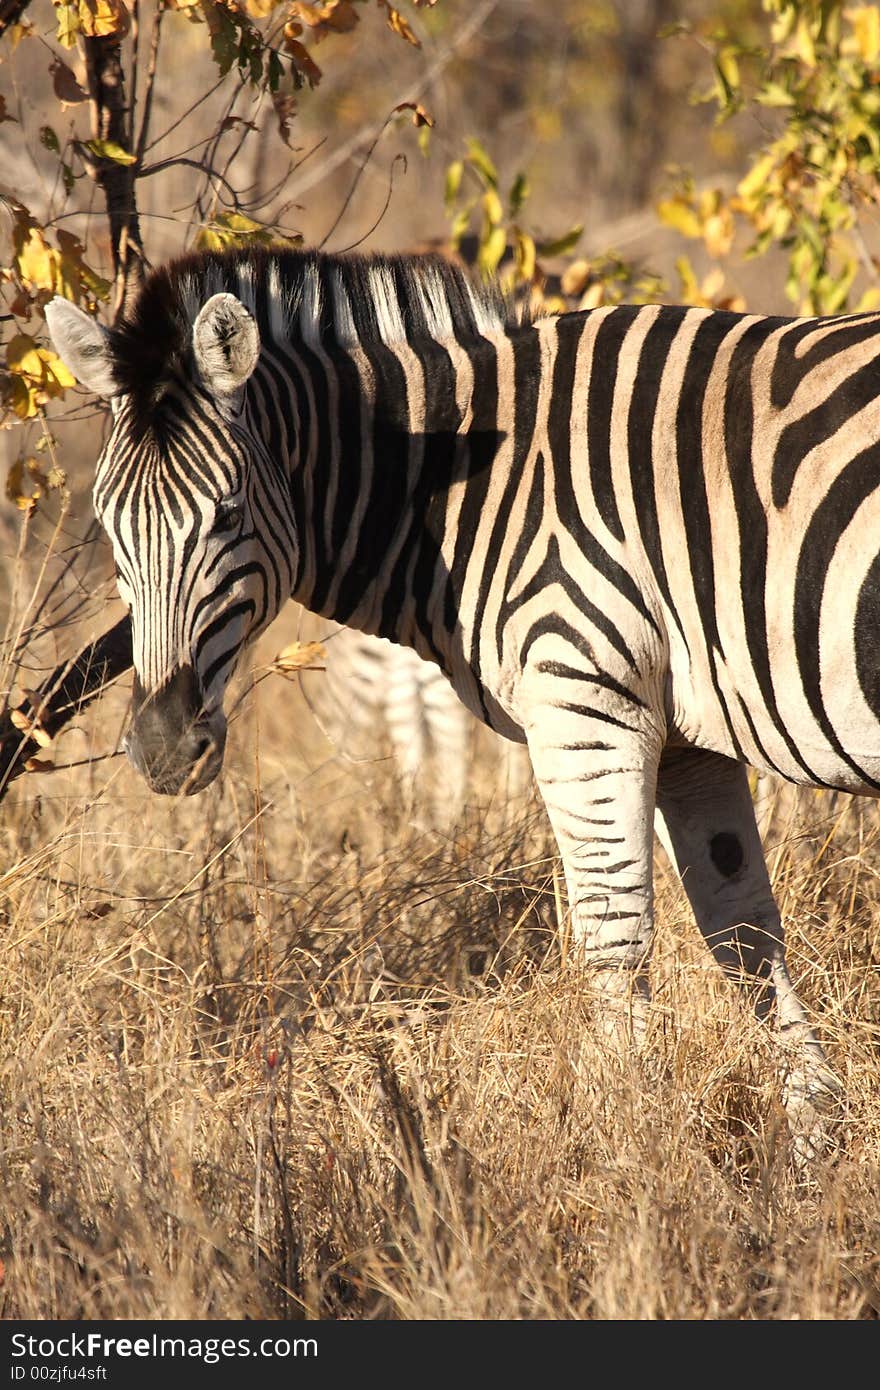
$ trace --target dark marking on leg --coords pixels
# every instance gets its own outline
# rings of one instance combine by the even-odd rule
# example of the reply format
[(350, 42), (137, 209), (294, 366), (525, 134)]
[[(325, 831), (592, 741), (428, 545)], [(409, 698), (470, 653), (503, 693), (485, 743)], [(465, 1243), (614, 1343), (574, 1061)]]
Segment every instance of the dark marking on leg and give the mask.
[(713, 863), (719, 872), (726, 878), (730, 878), (742, 868), (745, 859), (743, 847), (739, 838), (734, 832), (723, 831), (715, 834), (709, 842), (710, 855)]

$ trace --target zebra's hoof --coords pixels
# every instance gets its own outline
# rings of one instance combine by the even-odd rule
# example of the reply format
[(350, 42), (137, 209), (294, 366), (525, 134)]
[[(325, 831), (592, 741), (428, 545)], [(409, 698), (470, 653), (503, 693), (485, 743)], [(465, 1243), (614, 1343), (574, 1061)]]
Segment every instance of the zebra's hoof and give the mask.
[(845, 1093), (841, 1082), (828, 1070), (817, 1071), (793, 1071), (786, 1077), (783, 1087), (783, 1101), (792, 1142), (792, 1156), (797, 1167), (802, 1168), (838, 1157), (842, 1150), (841, 1128), (845, 1112)]

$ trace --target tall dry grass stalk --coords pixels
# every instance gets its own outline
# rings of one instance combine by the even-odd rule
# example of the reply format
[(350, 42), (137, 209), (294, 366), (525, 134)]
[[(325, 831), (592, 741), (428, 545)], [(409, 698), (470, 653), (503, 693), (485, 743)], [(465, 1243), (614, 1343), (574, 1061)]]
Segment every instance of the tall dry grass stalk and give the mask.
[[(537, 805), (494, 806), (491, 755), (478, 768), (478, 808), (446, 836), (401, 821), (390, 781), (336, 761), (289, 684), (265, 679), (239, 711), (222, 782), (191, 801), (153, 799), (122, 760), (22, 778), (5, 803), (0, 872), (2, 935), (0, 1245), (5, 1268), (0, 1307), (5, 1318), (858, 1318), (880, 1313), (880, 1187), (878, 816), (872, 804), (801, 793), (765, 808), (774, 881), (788, 921), (792, 967), (850, 1097), (838, 1158), (805, 1174), (793, 1167), (771, 1048), (697, 938), (680, 887), (660, 871), (652, 1022), (645, 1057), (625, 1063), (608, 1051), (592, 1020), (589, 983), (559, 951), (562, 903), (553, 845)], [(81, 763), (112, 750), (125, 715), (125, 691), (116, 691), (60, 741), (59, 762)]]

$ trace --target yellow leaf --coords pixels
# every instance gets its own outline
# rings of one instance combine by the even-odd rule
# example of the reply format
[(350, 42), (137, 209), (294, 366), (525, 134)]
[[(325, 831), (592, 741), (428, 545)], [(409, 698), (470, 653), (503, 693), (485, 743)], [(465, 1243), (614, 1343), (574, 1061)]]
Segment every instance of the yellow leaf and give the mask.
[(16, 258), (20, 275), (23, 281), (32, 288), (52, 291), (56, 289), (55, 262), (57, 255), (46, 241), (41, 232), (36, 226), (30, 226)]
[(561, 277), (561, 288), (564, 295), (573, 297), (583, 294), (588, 285), (591, 269), (590, 261), (584, 259), (577, 259), (566, 268)]
[(695, 272), (688, 257), (683, 256), (676, 259), (675, 266), (680, 279), (682, 300), (687, 304), (697, 303), (698, 285)]
[(587, 310), (596, 308), (603, 304), (605, 296), (605, 288), (601, 281), (597, 281), (586, 290), (579, 302), (578, 309), (583, 310)]
[(735, 230), (732, 216), (727, 209), (723, 208), (717, 213), (707, 218), (703, 230), (704, 241), (708, 251), (714, 257), (724, 257), (731, 251)]
[(477, 257), (478, 265), (485, 275), (493, 275), (506, 249), (506, 233), (504, 227), (495, 227), (482, 240)]
[(491, 188), (483, 195), (482, 202), (488, 224), (493, 227), (497, 226), (503, 222), (504, 214), (501, 201), (495, 189)]
[(317, 642), (302, 643), (295, 641), (286, 646), (277, 654), (272, 663), (272, 668), (283, 674), (289, 674), (304, 668), (321, 669), (326, 659), (326, 651), (323, 645)]
[[(4, 381), (4, 398), (6, 403), (19, 418), (24, 420), (32, 418), (36, 415), (38, 406), (37, 393), (21, 375), (12, 375)], [(17, 501), (16, 497), (10, 499)]]
[(33, 376), (38, 378), (42, 376), (42, 366), (36, 342), (33, 338), (25, 334), (18, 334), (8, 342), (6, 350), (6, 361), (10, 370), (20, 374)]
[(208, 228), (201, 228), (196, 235), (194, 244), (198, 250), (218, 251), (223, 249), (223, 242), (217, 232)]
[(112, 36), (121, 37), (127, 34), (130, 24), (128, 11), (123, 0), (78, 0), (79, 19), (82, 32), (86, 37), (107, 37)]
[(84, 148), (88, 149), (96, 158), (110, 161), (125, 166), (130, 166), (136, 162), (136, 156), (122, 147), (118, 143), (107, 140), (92, 139), (84, 143)]
[(859, 6), (844, 11), (846, 17), (852, 25), (856, 45), (859, 55), (866, 64), (874, 64), (880, 54), (880, 9), (876, 6)]
[[(303, 0), (294, 0), (290, 12), (290, 18), (297, 18), (307, 25), (314, 33), (317, 42), (332, 32), (349, 32), (359, 21), (359, 17), (350, 0), (316, 0), (312, 3), (303, 3)], [(258, 0), (260, 4), (266, 0)]]
[(59, 3), (55, 0), (58, 25), (56, 36), (59, 43), (66, 48), (72, 48), (75, 44), (77, 35), (81, 29), (80, 17), (76, 3)]
[(737, 192), (745, 204), (753, 203), (759, 194), (764, 192), (776, 164), (776, 156), (774, 152), (770, 152), (756, 162), (751, 169), (739, 183)]
[(534, 239), (527, 234), (515, 229), (515, 259), (517, 274), (523, 283), (529, 283), (535, 278), (536, 268), (536, 251)]
[(791, 43), (791, 47), (807, 68), (813, 68), (816, 64), (815, 48), (809, 22), (801, 17)]
[(695, 238), (701, 235), (700, 219), (690, 202), (685, 196), (678, 194), (669, 199), (663, 200), (658, 204), (657, 212), (662, 222), (678, 231), (687, 237)]
[[(7, 476), (5, 489), (7, 498), (14, 503), (20, 510), (29, 511), (35, 507), (42, 490), (38, 483), (33, 492), (29, 490), (32, 485), (29, 465), (34, 461), (20, 456), (10, 467)], [(16, 716), (20, 711), (12, 711), (10, 715), (13, 723), (20, 728), (29, 728), (31, 721), (21, 714), (24, 724), (17, 723)]]
[(385, 10), (387, 23), (392, 30), (414, 46), (421, 47), (421, 43), (402, 15), (386, 0), (376, 0), (380, 7)]
[(77, 385), (75, 379), (61, 359), (51, 350), (40, 348), (38, 354), (43, 364), (43, 373), (52, 394)]

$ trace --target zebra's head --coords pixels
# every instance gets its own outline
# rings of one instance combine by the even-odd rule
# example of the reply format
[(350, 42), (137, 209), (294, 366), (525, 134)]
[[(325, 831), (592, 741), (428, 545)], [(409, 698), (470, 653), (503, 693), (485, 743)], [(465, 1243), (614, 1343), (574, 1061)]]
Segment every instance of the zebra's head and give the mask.
[[(276, 472), (248, 421), (245, 390), (261, 351), (257, 322), (242, 302), (231, 293), (214, 293), (188, 314), (169, 306), (168, 286), (153, 276), (136, 307), (134, 318), (109, 332), (69, 302), (56, 298), (45, 311), (55, 349), (80, 382), (111, 402), (113, 423), (96, 467), (94, 506), (112, 544), (120, 595), (130, 610), (135, 673), (132, 722), (126, 741), (127, 754), (155, 792), (197, 792), (214, 780), (222, 765), (226, 734), (223, 694), (245, 643), (272, 619), (290, 593), (295, 535), (289, 515), (289, 489), (271, 484)], [(286, 535), (283, 557), (267, 551), (265, 535)], [(160, 302), (150, 307), (150, 292)]]

